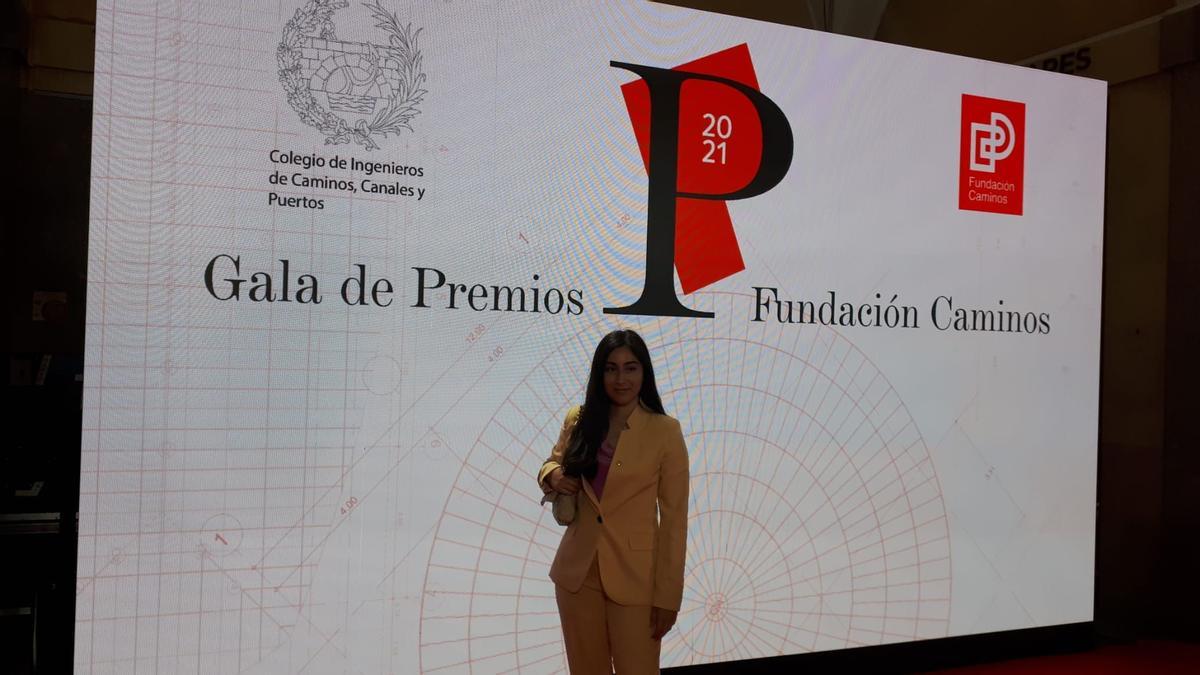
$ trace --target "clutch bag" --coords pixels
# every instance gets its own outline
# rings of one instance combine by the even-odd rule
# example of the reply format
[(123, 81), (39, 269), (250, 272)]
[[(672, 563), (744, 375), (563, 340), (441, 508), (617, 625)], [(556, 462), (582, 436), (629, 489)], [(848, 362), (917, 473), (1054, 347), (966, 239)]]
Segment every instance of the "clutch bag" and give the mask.
[(552, 513), (557, 524), (564, 526), (570, 525), (576, 517), (577, 511), (577, 495), (567, 495), (552, 491), (544, 494), (540, 504), (550, 502), (552, 506)]

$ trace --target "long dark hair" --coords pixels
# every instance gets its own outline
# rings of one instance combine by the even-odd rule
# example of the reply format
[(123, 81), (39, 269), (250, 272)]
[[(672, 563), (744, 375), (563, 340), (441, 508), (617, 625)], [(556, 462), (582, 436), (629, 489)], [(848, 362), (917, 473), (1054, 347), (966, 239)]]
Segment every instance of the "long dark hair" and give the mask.
[(628, 347), (642, 366), (643, 378), (638, 398), (645, 407), (659, 414), (665, 413), (655, 380), (653, 366), (648, 349), (643, 339), (634, 330), (620, 329), (609, 333), (601, 339), (594, 353), (581, 415), (572, 431), (564, 458), (564, 473), (567, 475), (593, 477), (597, 468), (597, 452), (607, 436), (609, 424), (610, 401), (605, 390), (604, 377), (607, 360), (612, 352), (621, 347)]

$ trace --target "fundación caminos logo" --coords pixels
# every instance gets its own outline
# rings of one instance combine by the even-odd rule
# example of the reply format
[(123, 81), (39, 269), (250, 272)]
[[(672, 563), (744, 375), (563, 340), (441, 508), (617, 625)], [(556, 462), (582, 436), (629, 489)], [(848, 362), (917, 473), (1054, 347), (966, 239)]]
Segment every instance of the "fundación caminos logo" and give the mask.
[(278, 74), (289, 104), (303, 122), (324, 134), (326, 144), (340, 145), (353, 142), (369, 150), (379, 149), (378, 140), (405, 130), (412, 131), (411, 122), (420, 112), (419, 106), (427, 92), (423, 87), (426, 79), (417, 42), (420, 31), (410, 23), (402, 25), (396, 15), (382, 7), (378, 0), (364, 5), (386, 39), (386, 44), (338, 40), (333, 19), (334, 12), (349, 6), (348, 0), (309, 0), (285, 25), (277, 50)]
[(677, 270), (685, 296), (745, 269), (726, 202), (761, 195), (776, 186), (788, 172), (793, 155), (793, 135), (786, 116), (776, 103), (761, 93), (747, 45), (742, 44), (669, 69), (614, 61), (609, 65), (636, 73), (640, 78), (621, 87), (649, 180), (644, 285), (640, 297), (628, 306), (603, 308), (609, 314), (712, 318), (713, 314), (684, 306), (675, 291), (674, 274)]
[(1023, 215), (1023, 190), (1025, 115), (1025, 104), (1020, 102), (962, 94), (959, 194), (959, 209), (1016, 215)]

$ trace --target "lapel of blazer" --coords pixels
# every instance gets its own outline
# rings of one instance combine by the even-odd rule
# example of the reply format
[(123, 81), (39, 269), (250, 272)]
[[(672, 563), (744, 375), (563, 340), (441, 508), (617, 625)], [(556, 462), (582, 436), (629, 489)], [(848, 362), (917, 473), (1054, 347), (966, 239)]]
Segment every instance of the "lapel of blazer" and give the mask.
[(600, 500), (597, 498), (589, 480), (585, 477), (581, 477), (582, 490), (594, 507), (598, 514), (602, 515), (602, 512), (600, 508)]
[(615, 477), (613, 472), (618, 466), (618, 461), (628, 450), (623, 453), (623, 449), (637, 447), (645, 430), (645, 425), (651, 413), (640, 402), (631, 413), (626, 423), (626, 429), (622, 432), (613, 456), (609, 476), (605, 485), (604, 493), (598, 502), (611, 504), (615, 498), (609, 496), (615, 491), (619, 493), (620, 489), (620, 471)]

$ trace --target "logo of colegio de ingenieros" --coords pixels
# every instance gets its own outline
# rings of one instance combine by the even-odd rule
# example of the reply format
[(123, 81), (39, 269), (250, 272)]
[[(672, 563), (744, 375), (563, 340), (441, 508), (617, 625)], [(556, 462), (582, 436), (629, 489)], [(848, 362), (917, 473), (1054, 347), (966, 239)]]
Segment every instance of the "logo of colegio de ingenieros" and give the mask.
[(1025, 121), (1025, 103), (963, 94), (962, 99), (960, 138), (959, 209), (1014, 215), (1023, 215), (1023, 188)]
[(421, 29), (400, 22), (396, 15), (375, 2), (365, 4), (376, 26), (386, 38), (386, 44), (338, 40), (333, 19), (334, 12), (349, 6), (348, 0), (309, 0), (285, 25), (277, 51), (278, 75), (290, 105), (302, 122), (324, 134), (326, 144), (356, 143), (368, 150), (379, 149), (377, 141), (405, 130), (412, 131), (411, 122), (420, 112), (419, 106), (427, 92), (423, 87), (426, 79), (417, 42)]
[(758, 196), (775, 187), (789, 171), (793, 153), (793, 134), (786, 116), (776, 103), (761, 93), (747, 45), (742, 44), (669, 69), (614, 61), (609, 65), (636, 73), (640, 78), (621, 87), (648, 177), (648, 202), (644, 286), (640, 297), (628, 306), (603, 308), (607, 314), (712, 318), (713, 314), (684, 306), (676, 292), (673, 273), (677, 272), (685, 296), (745, 269), (726, 202)]

